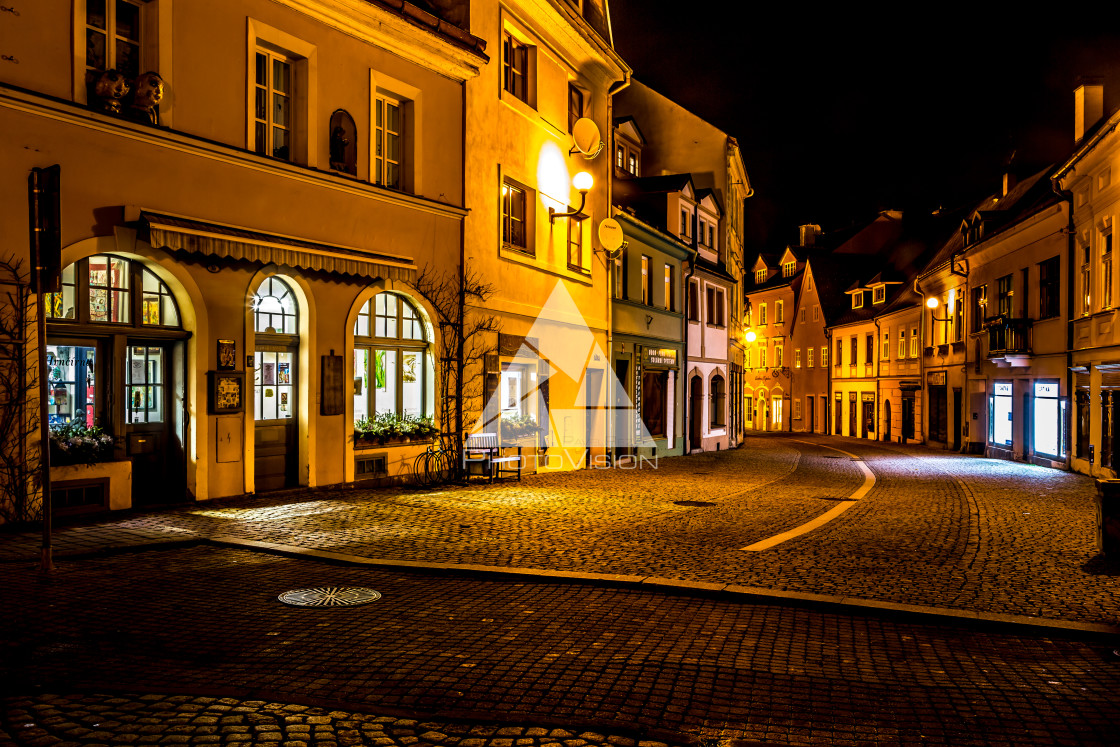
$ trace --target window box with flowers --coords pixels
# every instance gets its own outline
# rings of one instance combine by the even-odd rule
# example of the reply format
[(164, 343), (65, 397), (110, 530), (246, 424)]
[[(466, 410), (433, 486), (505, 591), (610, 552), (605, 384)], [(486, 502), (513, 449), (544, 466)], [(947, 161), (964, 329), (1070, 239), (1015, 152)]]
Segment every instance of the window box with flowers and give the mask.
[(523, 415), (509, 415), (501, 417), (501, 441), (504, 446), (537, 446), (538, 436), (540, 428), (531, 414)]
[(430, 417), (385, 412), (375, 414), (372, 418), (362, 417), (355, 422), (353, 438), (356, 449), (369, 448), (391, 444), (430, 443), (439, 432)]
[(128, 460), (114, 461), (114, 438), (97, 426), (88, 427), (79, 421), (72, 421), (65, 424), (52, 426), (49, 435), (50, 444), (51, 486), (53, 513), (62, 514), (125, 509), (131, 506), (132, 482), (132, 463)]

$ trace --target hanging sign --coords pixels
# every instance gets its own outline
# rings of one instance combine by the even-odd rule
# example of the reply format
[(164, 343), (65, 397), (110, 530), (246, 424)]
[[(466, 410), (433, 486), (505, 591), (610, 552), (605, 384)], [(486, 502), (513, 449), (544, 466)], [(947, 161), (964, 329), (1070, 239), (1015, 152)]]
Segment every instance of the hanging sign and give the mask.
[(644, 348), (644, 366), (658, 366), (677, 367), (677, 350), (673, 348), (647, 348)]

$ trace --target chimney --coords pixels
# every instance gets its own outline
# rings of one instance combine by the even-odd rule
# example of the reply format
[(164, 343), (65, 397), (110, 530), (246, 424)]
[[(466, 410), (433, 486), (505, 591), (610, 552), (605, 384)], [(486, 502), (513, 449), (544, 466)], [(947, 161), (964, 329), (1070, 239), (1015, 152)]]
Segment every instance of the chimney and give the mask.
[(1086, 77), (1080, 79), (1074, 93), (1075, 97), (1075, 142), (1080, 141), (1084, 136), (1086, 131), (1096, 124), (1103, 115), (1103, 87), (1098, 78), (1090, 78)]
[(821, 229), (819, 225), (811, 224), (799, 225), (799, 246), (813, 246), (815, 243), (815, 238), (821, 233)]

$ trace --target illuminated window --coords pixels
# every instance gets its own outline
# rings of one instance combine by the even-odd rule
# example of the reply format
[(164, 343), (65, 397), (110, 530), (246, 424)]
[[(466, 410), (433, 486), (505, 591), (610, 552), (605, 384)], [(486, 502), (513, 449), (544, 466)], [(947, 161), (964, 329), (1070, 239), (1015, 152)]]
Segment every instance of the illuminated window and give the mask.
[(782, 411), (783, 401), (782, 395), (774, 395), (772, 399), (772, 406), (771, 410), (772, 416), (772, 425), (779, 427), (782, 425), (783, 417)]
[(568, 225), (568, 268), (583, 272), (583, 221), (572, 219), (567, 221)]
[(987, 286), (983, 285), (972, 289), (972, 315), (971, 332), (979, 332), (984, 328), (987, 312)]
[(793, 402), (794, 406), (793, 411), (793, 419), (798, 420), (802, 419), (801, 398), (796, 398)]
[(664, 267), (664, 309), (673, 311), (675, 298), (674, 297), (673, 270), (671, 265), (666, 264)]
[[(147, 327), (180, 327), (179, 316), (176, 304), (167, 286), (152, 272), (139, 263), (110, 255), (95, 255), (63, 268), (62, 274), (62, 290), (57, 293), (49, 293), (44, 296), (45, 317), (52, 322), (83, 324), (87, 323), (136, 324)], [(79, 302), (85, 296), (84, 304)]]
[(881, 356), (883, 360), (889, 360), (890, 354), (889, 331), (883, 331), (882, 335), (881, 352)]
[(251, 302), (254, 314), (254, 330), (258, 332), (291, 335), (298, 335), (298, 312), (296, 299), (288, 283), (280, 277), (275, 276), (265, 279)]
[(636, 154), (631, 151), (628, 155), (627, 169), (629, 173), (635, 176), (639, 175), (638, 159)]
[(873, 291), (873, 304), (877, 304), (885, 302), (885, 298), (886, 294), (885, 291), (885, 286), (880, 285), (875, 287)]
[(1112, 245), (1113, 241), (1112, 232), (1102, 235), (1102, 289), (1101, 298), (1102, 308), (1107, 309), (1111, 309), (1113, 305), (1112, 300)]
[(911, 328), (910, 337), (910, 358), (916, 358), (919, 356), (919, 346), (918, 329), (916, 326)]
[(863, 291), (858, 291), (851, 294), (852, 301), (852, 308), (854, 309), (863, 307)]
[(827, 368), (828, 364), (828, 346), (821, 346), (820, 351), (820, 364), (822, 368)]
[(898, 359), (904, 359), (907, 355), (907, 350), (906, 329), (900, 329), (899, 337)]
[(644, 255), (641, 258), (642, 299), (643, 304), (648, 305), (652, 305), (652, 291), (653, 285), (651, 273), (651, 258)]
[(806, 368), (814, 368), (814, 348), (809, 347), (806, 351)]
[(775, 317), (775, 324), (780, 324), (784, 323), (784, 300), (776, 300)]
[(758, 322), (761, 327), (767, 324), (767, 303), (759, 303), (759, 318)]
[(726, 400), (725, 383), (724, 379), (721, 375), (717, 374), (711, 379), (710, 386), (710, 424), (712, 427), (723, 426), (726, 422), (725, 418)]
[(796, 267), (796, 262), (787, 262), (782, 265), (782, 273), (783, 277), (791, 277), (794, 275)]
[(397, 189), (402, 187), (403, 122), (401, 101), (380, 95), (374, 99), (375, 114), (374, 131), (374, 166), (371, 181), (381, 186)]
[(782, 367), (784, 364), (784, 356), (783, 354), (784, 350), (783, 346), (780, 342), (774, 346), (774, 367)]
[(516, 39), (508, 31), (503, 38), (503, 89), (515, 97), (530, 104), (529, 91), (529, 47)]
[(801, 348), (795, 349), (795, 353), (794, 368), (801, 368)]
[(1088, 245), (1083, 245), (1081, 252), (1082, 263), (1081, 272), (1081, 315), (1089, 315), (1091, 312), (1091, 300), (1092, 280), (1090, 264), (1090, 249)]
[(767, 278), (767, 271), (764, 269), (758, 269), (755, 274), (755, 278), (756, 284), (761, 284), (765, 282)]
[(502, 242), (505, 247), (528, 252), (532, 252), (532, 211), (533, 207), (532, 190), (517, 181), (505, 178), (502, 187)]
[(583, 116), (584, 106), (584, 95), (582, 90), (569, 83), (568, 92), (568, 118), (569, 132), (573, 131), (575, 122)]
[(622, 146), (618, 146), (616, 149), (616, 167), (620, 169), (624, 169), (624, 161), (625, 155), (624, 150)]
[(426, 325), (417, 307), (405, 296), (387, 292), (378, 294), (364, 304), (355, 323), (354, 332), (354, 420), (385, 413), (419, 416), (428, 415), (428, 389), (431, 385), (429, 352)]
[(284, 160), (293, 160), (293, 103), (295, 99), (293, 80), (293, 59), (269, 49), (257, 48), (255, 57), (256, 61), (255, 67), (254, 148), (255, 152)]

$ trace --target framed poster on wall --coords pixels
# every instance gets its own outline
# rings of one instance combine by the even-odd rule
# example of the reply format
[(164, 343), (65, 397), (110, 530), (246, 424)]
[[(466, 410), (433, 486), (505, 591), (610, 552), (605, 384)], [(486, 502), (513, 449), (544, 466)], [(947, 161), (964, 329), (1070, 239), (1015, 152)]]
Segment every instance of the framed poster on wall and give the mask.
[(243, 411), (244, 405), (244, 372), (209, 371), (208, 375), (209, 391), (209, 410), (211, 414), (239, 413)]

